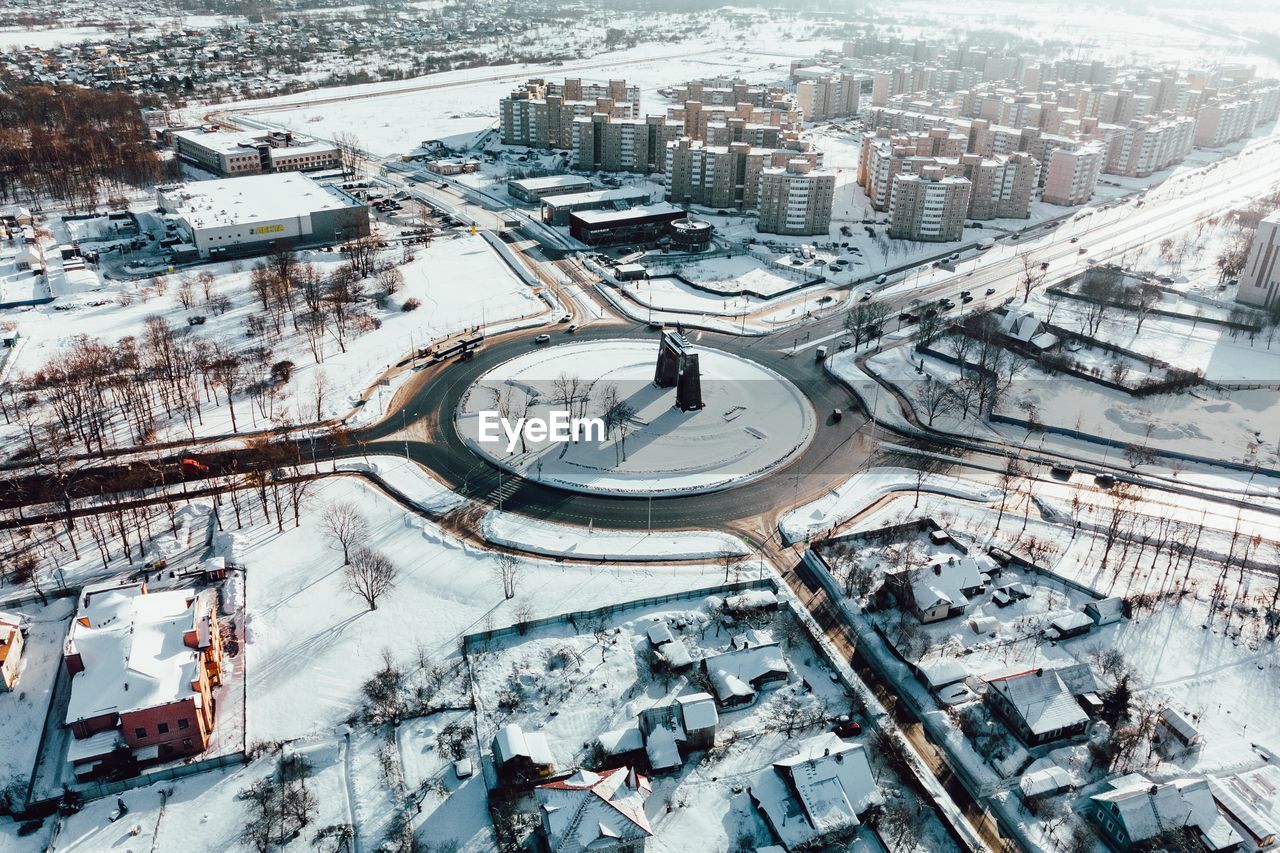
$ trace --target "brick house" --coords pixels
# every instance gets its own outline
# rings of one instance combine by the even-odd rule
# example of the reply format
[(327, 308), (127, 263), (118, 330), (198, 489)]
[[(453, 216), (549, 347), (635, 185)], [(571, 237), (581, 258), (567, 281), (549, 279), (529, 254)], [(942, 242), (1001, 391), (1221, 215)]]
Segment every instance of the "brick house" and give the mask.
[(144, 582), (86, 586), (64, 645), (64, 663), (72, 683), (65, 721), (74, 737), (67, 754), (79, 778), (87, 778), (125, 766), (167, 761), (201, 753), (208, 748), (216, 717), (216, 702), (211, 691), (222, 681), (222, 650), (217, 613), (217, 596), (213, 590), (180, 589), (149, 593)]

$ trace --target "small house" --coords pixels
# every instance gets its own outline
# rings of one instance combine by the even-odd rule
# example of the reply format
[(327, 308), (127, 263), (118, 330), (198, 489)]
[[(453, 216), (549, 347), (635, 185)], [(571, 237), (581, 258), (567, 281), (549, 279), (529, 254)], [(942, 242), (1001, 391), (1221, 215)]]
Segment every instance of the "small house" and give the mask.
[(971, 597), (981, 594), (989, 582), (985, 564), (970, 556), (957, 557), (951, 556), (903, 573), (896, 573), (890, 576), (900, 590), (905, 575), (909, 578), (908, 605), (922, 623), (931, 623), (963, 614), (970, 603)]
[(1070, 611), (1054, 617), (1044, 631), (1045, 638), (1055, 641), (1063, 640), (1088, 633), (1095, 625), (1095, 621), (1082, 611)]
[(1096, 625), (1100, 626), (1118, 622), (1124, 618), (1125, 603), (1123, 598), (1115, 596), (1089, 602), (1084, 607), (1084, 613), (1088, 615)]
[(767, 684), (785, 681), (791, 672), (780, 648), (776, 643), (744, 649), (735, 649), (703, 658), (700, 662), (700, 667), (711, 680), (717, 702), (723, 708), (741, 707), (752, 703), (761, 689)]
[(1123, 853), (1158, 841), (1167, 831), (1181, 829), (1189, 835), (1199, 847), (1212, 853), (1223, 853), (1239, 849), (1243, 840), (1220, 810), (1206, 779), (1183, 779), (1157, 784), (1141, 774), (1136, 773), (1109, 781), (1110, 789), (1091, 796), (1087, 807), (1083, 811), (1103, 836), (1110, 847)]
[(583, 769), (564, 779), (538, 786), (534, 792), (539, 812), (540, 823), (538, 829), (540, 848), (565, 853), (643, 853), (647, 840), (653, 833), (645, 812), (645, 802), (652, 790), (649, 780), (631, 768), (621, 767), (601, 774)]
[(1073, 787), (1071, 776), (1067, 770), (1047, 759), (1034, 762), (1022, 776), (1019, 784), (1024, 800), (1032, 800), (1056, 795)]
[(1162, 744), (1172, 744), (1184, 749), (1194, 749), (1202, 745), (1203, 741), (1202, 733), (1197, 729), (1190, 719), (1172, 707), (1165, 707), (1160, 712), (1157, 718), (1157, 737)]
[(1040, 668), (1030, 671), (989, 679), (986, 700), (993, 710), (1027, 746), (1036, 746), (1083, 734), (1089, 723), (1089, 718), (1057, 670)]
[(496, 733), (491, 743), (492, 757), (500, 783), (509, 784), (524, 782), (552, 775), (556, 769), (549, 744), (544, 734), (536, 732), (525, 732), (518, 724), (507, 724)]

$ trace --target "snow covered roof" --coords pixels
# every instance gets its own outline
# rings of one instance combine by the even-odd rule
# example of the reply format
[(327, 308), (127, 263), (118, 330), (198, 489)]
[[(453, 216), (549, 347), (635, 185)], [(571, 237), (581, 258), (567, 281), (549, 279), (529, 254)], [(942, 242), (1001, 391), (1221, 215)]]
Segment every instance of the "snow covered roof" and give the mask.
[(549, 848), (557, 853), (576, 853), (606, 848), (649, 837), (653, 834), (644, 810), (644, 801), (652, 789), (648, 780), (630, 768), (622, 767), (600, 774), (585, 769), (577, 771), (566, 779), (541, 785), (534, 791), (542, 815)]
[(1008, 310), (1000, 322), (1000, 328), (1002, 332), (1010, 337), (1025, 343), (1029, 343), (1040, 349), (1045, 349), (1058, 342), (1057, 337), (1049, 333), (1041, 331), (1042, 323), (1029, 309), (1021, 308)]
[(1160, 711), (1159, 720), (1163, 725), (1185, 743), (1190, 744), (1196, 742), (1200, 736), (1199, 730), (1182, 714), (1172, 707), (1165, 707)]
[(712, 682), (718, 699), (723, 702), (738, 698), (751, 698), (755, 692), (753, 685), (757, 680), (776, 675), (784, 676), (790, 672), (786, 660), (777, 644), (743, 649), (736, 649), (704, 658), (703, 663)]
[(879, 799), (878, 788), (864, 749), (860, 744), (847, 743), (832, 733), (824, 733), (801, 741), (796, 754), (757, 774), (752, 781), (751, 794), (786, 847), (791, 849), (821, 835), (859, 824), (858, 816)]
[(662, 644), (658, 649), (657, 653), (666, 659), (674, 669), (679, 670), (692, 665), (694, 659), (682, 639), (676, 639), (670, 642)]
[(649, 193), (646, 189), (631, 187), (615, 188), (553, 195), (542, 199), (543, 206), (548, 208), (571, 207), (578, 205), (603, 204), (614, 202), (631, 202), (649, 199)]
[[(200, 648), (208, 647), (213, 605), (212, 589), (199, 593), (189, 588), (147, 593), (142, 583), (88, 586), (82, 591), (79, 609), (66, 638), (65, 653), (79, 656), (84, 668), (73, 676), (65, 721), (69, 724), (77, 720), (171, 703), (189, 696), (201, 697), (192, 685), (198, 678)], [(195, 631), (197, 648), (185, 644), (185, 634)]]
[(764, 609), (776, 607), (778, 603), (777, 595), (771, 590), (765, 589), (752, 589), (727, 597), (724, 603), (726, 609), (731, 610)]
[(1056, 629), (1060, 632), (1065, 633), (1087, 627), (1091, 628), (1095, 624), (1093, 619), (1082, 611), (1068, 611), (1054, 617), (1050, 622), (1050, 626)]
[(731, 640), (731, 645), (735, 648), (744, 649), (767, 645), (775, 645), (776, 641), (771, 631), (764, 629), (752, 628), (735, 635)]
[(989, 680), (990, 688), (1005, 697), (1033, 734), (1040, 735), (1088, 722), (1087, 716), (1056, 670), (1048, 669), (1039, 669), (1028, 672)]
[(535, 191), (553, 188), (591, 186), (591, 180), (580, 176), (564, 174), (510, 180), (509, 184), (527, 191)]
[(1114, 596), (1086, 603), (1084, 612), (1096, 614), (1098, 624), (1107, 624), (1117, 621), (1123, 617), (1124, 598)]
[(949, 657), (942, 657), (918, 664), (917, 668), (927, 685), (932, 691), (963, 680), (969, 675), (967, 669), (958, 659)]
[(1132, 842), (1139, 842), (1157, 837), (1166, 829), (1187, 826), (1195, 827), (1209, 850), (1217, 850), (1229, 848), (1243, 841), (1216, 806), (1207, 779), (1181, 779), (1157, 785), (1139, 773), (1113, 781), (1113, 790), (1093, 795), (1092, 800), (1110, 804), (1123, 823)]
[(664, 621), (655, 621), (646, 631), (649, 641), (655, 646), (660, 646), (673, 640), (674, 636), (669, 627)]
[(518, 724), (508, 724), (496, 733), (493, 740), (495, 762), (500, 765), (518, 757), (526, 758), (536, 765), (553, 766), (554, 760), (546, 736), (539, 732), (525, 732)]
[(66, 760), (72, 764), (76, 764), (110, 755), (125, 744), (122, 739), (118, 729), (113, 728), (98, 733), (87, 738), (81, 739), (72, 738), (68, 744)]
[(709, 693), (700, 692), (676, 698), (676, 702), (680, 704), (683, 723), (686, 731), (698, 731), (715, 727), (718, 723), (718, 713), (714, 699)]
[(655, 771), (669, 769), (679, 766), (681, 762), (676, 733), (666, 726), (658, 726), (650, 732), (645, 744), (646, 753), (649, 759), (651, 768)]
[(571, 218), (579, 221), (586, 225), (620, 223), (634, 219), (640, 219), (651, 216), (666, 215), (683, 213), (682, 209), (666, 202), (661, 202), (645, 205), (640, 205), (624, 210), (605, 209), (597, 210), (582, 210), (571, 213)]
[(283, 172), (186, 183), (158, 188), (165, 206), (181, 216), (193, 229), (237, 225), (307, 216), (314, 212), (364, 206), (361, 202), (333, 187), (325, 186), (298, 172)]
[(637, 725), (632, 725), (625, 728), (610, 730), (597, 736), (597, 741), (605, 752), (610, 755), (619, 755), (644, 748), (644, 739)]
[(1209, 777), (1210, 789), (1220, 808), (1224, 811), (1251, 835), (1255, 845), (1261, 847), (1270, 846), (1280, 832), (1280, 766), (1269, 764), (1251, 771), (1222, 779)]
[(964, 590), (980, 589), (986, 583), (983, 576), (990, 568), (971, 556), (956, 557), (952, 556), (934, 561), (922, 567), (913, 574), (912, 591), (917, 608), (922, 611), (930, 610), (940, 605), (963, 607), (970, 602)]
[(1038, 770), (1025, 773), (1019, 783), (1023, 795), (1028, 798), (1053, 794), (1071, 788), (1072, 780), (1070, 773), (1058, 765), (1052, 765)]

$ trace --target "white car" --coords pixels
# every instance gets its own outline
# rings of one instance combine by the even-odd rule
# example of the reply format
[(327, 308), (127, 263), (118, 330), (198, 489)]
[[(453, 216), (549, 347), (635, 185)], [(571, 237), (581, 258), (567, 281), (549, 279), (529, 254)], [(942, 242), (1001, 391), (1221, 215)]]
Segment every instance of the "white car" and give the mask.
[(550, 335), (546, 334), (540, 334), (534, 338), (534, 344), (544, 344), (549, 343), (551, 339)]

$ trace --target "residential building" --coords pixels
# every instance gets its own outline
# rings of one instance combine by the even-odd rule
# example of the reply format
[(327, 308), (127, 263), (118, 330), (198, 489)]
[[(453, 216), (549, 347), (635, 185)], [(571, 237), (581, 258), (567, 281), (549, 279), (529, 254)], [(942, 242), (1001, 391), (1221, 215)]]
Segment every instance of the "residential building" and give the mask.
[(638, 204), (647, 204), (650, 200), (649, 191), (643, 188), (621, 187), (580, 193), (559, 194), (544, 198), (542, 202), (542, 220), (548, 224), (568, 225), (570, 213), (587, 210), (624, 210)]
[(797, 753), (752, 776), (748, 793), (774, 838), (787, 850), (820, 848), (824, 839), (856, 829), (867, 812), (882, 799), (864, 747), (860, 744), (846, 742), (833, 733), (827, 732), (801, 741)]
[(738, 78), (715, 78), (689, 82), (665, 94), (674, 101), (681, 102), (695, 101), (708, 106), (736, 106), (740, 104), (749, 104), (755, 107), (767, 107), (785, 97), (783, 90), (773, 89), (766, 86), (750, 84)]
[(1194, 146), (1201, 148), (1218, 148), (1250, 135), (1255, 129), (1260, 103), (1258, 98), (1214, 99), (1202, 105), (1197, 113), (1194, 136)]
[(368, 205), (335, 186), (320, 184), (301, 174), (286, 173), (194, 182), (158, 187), (156, 192), (158, 208), (176, 217), (185, 243), (202, 258), (243, 256), (266, 252), (282, 245), (296, 246), (334, 244), (370, 234)]
[(667, 199), (682, 204), (696, 204), (714, 208), (738, 209), (753, 208), (758, 204), (760, 172), (768, 165), (769, 150), (754, 148), (744, 143), (735, 143), (728, 146), (713, 146), (687, 138), (681, 138), (667, 147)]
[(726, 106), (709, 106), (696, 101), (688, 101), (681, 107), (669, 107), (667, 113), (667, 120), (681, 123), (684, 135), (696, 140), (708, 141), (709, 128), (714, 125), (726, 125), (736, 118), (746, 124), (777, 127), (786, 130), (796, 129), (801, 119), (800, 111), (788, 106), (773, 108), (756, 107), (748, 103)]
[(427, 170), (433, 173), (448, 176), (478, 172), (481, 165), (479, 160), (464, 158), (443, 158), (428, 160), (425, 165)]
[(836, 180), (835, 172), (814, 170), (810, 160), (797, 158), (788, 161), (784, 168), (764, 168), (760, 175), (759, 232), (792, 235), (825, 235), (829, 233)]
[(631, 768), (620, 767), (601, 774), (582, 768), (565, 779), (540, 785), (534, 791), (540, 819), (538, 830), (543, 849), (564, 853), (643, 853), (648, 839), (653, 833), (645, 812), (645, 801), (653, 790), (649, 780)]
[(525, 782), (551, 775), (555, 770), (555, 763), (546, 736), (540, 732), (525, 732), (518, 724), (508, 724), (498, 730), (490, 744), (495, 770), (501, 783), (508, 784)]
[(229, 177), (277, 172), (330, 170), (341, 168), (341, 156), (334, 145), (297, 137), (287, 131), (273, 131), (255, 135), (209, 128), (174, 130), (171, 134), (177, 156), (222, 177)]
[(24, 644), (24, 638), (22, 630), (22, 620), (16, 615), (0, 612), (0, 691), (10, 691), (14, 689), (20, 673)]
[(176, 589), (150, 593), (143, 582), (91, 585), (81, 592), (76, 613), (64, 644), (63, 662), (70, 679), (70, 694), (64, 718), (74, 737), (67, 754), (79, 779), (157, 761), (164, 761), (194, 755), (207, 750), (215, 724), (216, 704), (212, 689), (222, 683), (222, 645), (215, 590)]
[(1193, 149), (1195, 120), (1183, 117), (1153, 122), (1137, 120), (1130, 122), (1127, 127), (1105, 126), (1099, 127), (1107, 144), (1106, 160), (1103, 169), (1104, 173), (1135, 177), (1144, 177), (1177, 164)]
[(989, 583), (989, 573), (993, 567), (987, 558), (964, 556), (940, 557), (925, 565), (889, 574), (887, 581), (901, 604), (905, 603), (922, 623), (931, 623), (963, 614), (970, 603), (970, 598), (982, 593)]
[(667, 146), (682, 134), (683, 124), (660, 116), (649, 116), (643, 119), (618, 119), (606, 113), (574, 118), (572, 130), (572, 160), (574, 168), (593, 171), (650, 173), (663, 171), (665, 167)]
[(1092, 196), (1105, 160), (1104, 151), (1100, 143), (1091, 143), (1075, 149), (1055, 148), (1049, 156), (1043, 195), (1044, 202), (1056, 205), (1071, 206), (1086, 204)]
[(677, 698), (674, 702), (645, 709), (637, 716), (637, 726), (645, 744), (646, 754), (651, 770), (658, 773), (677, 769), (690, 752), (713, 747), (719, 717), (714, 699), (709, 693), (697, 693)]
[(587, 192), (594, 188), (590, 179), (582, 176), (564, 174), (509, 180), (507, 184), (508, 194), (521, 201), (535, 205), (548, 196)]
[(1108, 790), (1092, 795), (1083, 811), (1111, 847), (1123, 853), (1153, 843), (1159, 843), (1166, 833), (1186, 834), (1202, 849), (1216, 853), (1238, 849), (1244, 841), (1219, 808), (1207, 779), (1181, 779), (1158, 784), (1139, 772), (1107, 781)]
[(579, 80), (567, 79), (561, 86), (540, 80), (531, 80), (500, 101), (500, 136), (502, 143), (542, 149), (570, 149), (573, 145), (574, 118), (603, 114), (623, 120), (639, 116), (639, 91), (637, 87), (628, 87), (623, 80), (611, 81), (607, 84), (584, 84)]
[(1261, 220), (1253, 238), (1245, 264), (1240, 276), (1236, 300), (1244, 304), (1269, 309), (1280, 307), (1280, 209)]
[(802, 80), (797, 83), (795, 103), (805, 121), (824, 121), (856, 115), (859, 107), (861, 79), (850, 73), (826, 74), (813, 79)]
[(769, 684), (784, 681), (789, 677), (790, 670), (783, 652), (776, 642), (745, 648), (738, 648), (705, 657), (699, 663), (701, 670), (707, 674), (713, 684), (713, 692), (720, 707), (731, 708), (749, 705), (754, 701), (759, 691)]
[(1059, 670), (1039, 668), (1030, 671), (989, 679), (986, 700), (995, 713), (1004, 719), (1014, 733), (1028, 746), (1036, 746), (1083, 734), (1090, 720), (1078, 700)]
[(958, 240), (962, 237), (972, 187), (967, 179), (955, 175), (947, 176), (942, 168), (931, 165), (924, 168), (920, 174), (899, 174), (894, 177), (890, 199), (888, 233), (891, 238), (933, 242), (946, 242)]
[(1027, 153), (1019, 152), (987, 159), (978, 154), (967, 154), (959, 157), (964, 176), (970, 181), (971, 187), (968, 218), (978, 220), (1001, 218), (1029, 218), (1030, 206), (1038, 180), (1040, 164)]

